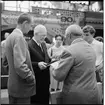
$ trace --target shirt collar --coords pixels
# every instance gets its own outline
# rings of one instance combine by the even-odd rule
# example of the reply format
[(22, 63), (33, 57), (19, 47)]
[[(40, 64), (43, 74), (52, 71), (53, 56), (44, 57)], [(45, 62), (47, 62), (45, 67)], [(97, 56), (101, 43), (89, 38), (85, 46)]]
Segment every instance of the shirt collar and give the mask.
[(64, 45), (62, 45), (58, 47), (56, 47), (56, 45), (53, 46), (57, 48), (60, 48)]
[(74, 40), (71, 44), (74, 44), (78, 42), (83, 41), (83, 38), (78, 38)]
[(40, 45), (36, 40), (34, 37), (32, 39), (36, 42), (39, 47)]
[(18, 28), (15, 29), (17, 30), (23, 35), (22, 31)]
[(96, 40), (94, 38), (91, 44), (94, 44)]

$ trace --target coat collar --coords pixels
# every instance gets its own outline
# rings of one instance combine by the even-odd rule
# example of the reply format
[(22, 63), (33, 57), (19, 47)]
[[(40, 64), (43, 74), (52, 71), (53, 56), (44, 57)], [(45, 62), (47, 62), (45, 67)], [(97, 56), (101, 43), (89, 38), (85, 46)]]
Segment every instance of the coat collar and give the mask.
[(15, 31), (18, 31), (23, 37), (23, 33), (20, 29), (16, 28)]
[(85, 40), (82, 38), (78, 38), (74, 40), (71, 44), (74, 44)]
[(34, 40), (39, 47), (40, 45), (33, 36), (32, 40), (33, 38), (33, 42)]

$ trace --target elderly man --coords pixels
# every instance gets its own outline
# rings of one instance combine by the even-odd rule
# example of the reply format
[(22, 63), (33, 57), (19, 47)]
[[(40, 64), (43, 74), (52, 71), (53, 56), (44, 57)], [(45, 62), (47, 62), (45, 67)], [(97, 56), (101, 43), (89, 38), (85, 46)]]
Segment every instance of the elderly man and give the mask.
[(66, 40), (67, 42), (70, 46), (67, 47), (67, 51), (66, 49), (62, 54), (61, 58), (59, 61), (58, 66), (57, 68), (51, 67), (52, 73), (54, 78), (59, 81), (64, 81), (64, 83), (63, 88), (61, 93), (57, 99), (57, 103), (64, 104), (100, 104), (100, 99), (97, 86), (95, 70), (95, 62), (96, 58), (94, 50), (91, 47), (85, 40), (83, 40), (82, 36), (82, 32), (81, 27), (75, 24), (68, 26), (68, 28), (66, 30)]
[(94, 38), (93, 38), (95, 34), (96, 31), (95, 30), (92, 26), (88, 25), (87, 24), (84, 28), (83, 26), (83, 32), (84, 32), (83, 36), (84, 40), (85, 40), (91, 45), (95, 52), (96, 56), (96, 64), (95, 62), (96, 68), (96, 76), (97, 82), (101, 82), (101, 79), (99, 73), (100, 72), (104, 71), (103, 70), (103, 42), (100, 42), (98, 41)]
[(32, 104), (36, 103), (43, 104), (49, 104), (49, 97), (50, 93), (49, 92), (50, 80), (50, 76), (49, 67), (47, 67), (47, 62), (48, 64), (50, 60), (48, 56), (47, 51), (46, 43), (44, 42), (45, 36), (46, 38), (47, 32), (46, 27), (40, 24), (38, 25), (34, 28), (34, 34), (33, 38), (29, 41), (28, 46), (29, 44), (29, 49), (31, 57), (32, 65), (35, 73), (36, 81), (36, 95), (32, 96), (31, 98), (31, 102)]
[(16, 30), (15, 28), (11, 34), (10, 34), (6, 40), (6, 46), (5, 51), (6, 49), (6, 55), (9, 66), (9, 72), (8, 85), (9, 103), (12, 104), (30, 104), (30, 97), (35, 94), (35, 77), (31, 63), (30, 54), (29, 56), (28, 46), (23, 34), (28, 33), (31, 28), (31, 23), (32, 23), (30, 14), (24, 13), (20, 15), (17, 21), (17, 25)]

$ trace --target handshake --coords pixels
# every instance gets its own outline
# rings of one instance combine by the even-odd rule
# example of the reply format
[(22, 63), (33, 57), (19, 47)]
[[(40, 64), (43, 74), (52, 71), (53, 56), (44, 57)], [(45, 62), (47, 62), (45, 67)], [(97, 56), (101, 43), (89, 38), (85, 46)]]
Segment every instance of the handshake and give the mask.
[(54, 63), (58, 61), (59, 60), (53, 60), (55, 61), (50, 61), (52, 62), (48, 63), (43, 62), (43, 61), (38, 63), (39, 68), (42, 70), (47, 68), (48, 67), (49, 67)]

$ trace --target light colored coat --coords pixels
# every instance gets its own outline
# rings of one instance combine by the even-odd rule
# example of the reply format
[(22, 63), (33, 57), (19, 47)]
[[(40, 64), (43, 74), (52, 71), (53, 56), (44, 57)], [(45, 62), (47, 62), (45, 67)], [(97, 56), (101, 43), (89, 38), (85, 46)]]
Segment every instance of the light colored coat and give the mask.
[(28, 50), (28, 46), (27, 43), (24, 38), (22, 32), (17, 29), (15, 29), (9, 36), (6, 41), (6, 54), (9, 66), (9, 70), (8, 87), (8, 91), (9, 95), (13, 96), (14, 97), (28, 97), (32, 96), (36, 93), (35, 90), (35, 85), (36, 87), (35, 82), (36, 84), (34, 73), (32, 67), (31, 61), (30, 59), (30, 55)]
[(52, 71), (53, 75), (54, 78), (59, 81), (64, 81), (63, 89), (61, 94), (60, 95), (57, 100), (59, 105), (59, 103), (62, 104), (100, 104), (100, 100), (98, 90), (96, 79), (95, 68), (95, 64), (96, 58), (95, 53), (91, 46), (85, 41), (81, 38), (77, 38), (79, 39), (74, 40), (70, 46), (68, 48), (67, 46), (67, 51), (64, 51), (61, 58), (60, 62), (57, 69), (56, 69)]

